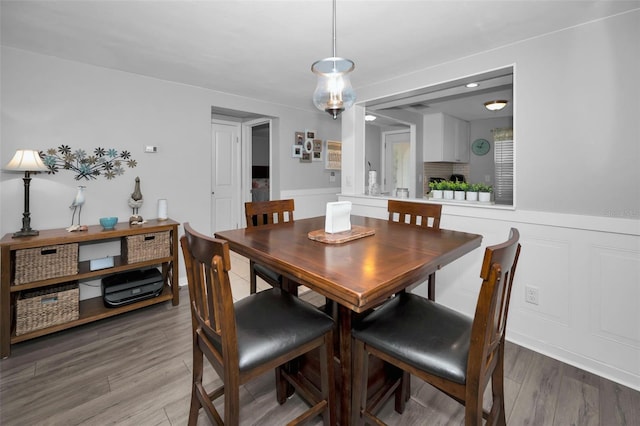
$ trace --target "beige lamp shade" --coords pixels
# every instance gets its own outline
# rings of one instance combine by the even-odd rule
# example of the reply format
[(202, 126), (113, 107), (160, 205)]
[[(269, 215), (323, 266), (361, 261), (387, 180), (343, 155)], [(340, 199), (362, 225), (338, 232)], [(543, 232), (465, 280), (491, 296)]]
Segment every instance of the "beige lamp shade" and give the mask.
[(24, 171), (47, 171), (48, 169), (46, 165), (42, 161), (37, 150), (17, 150), (11, 161), (5, 166), (5, 170)]

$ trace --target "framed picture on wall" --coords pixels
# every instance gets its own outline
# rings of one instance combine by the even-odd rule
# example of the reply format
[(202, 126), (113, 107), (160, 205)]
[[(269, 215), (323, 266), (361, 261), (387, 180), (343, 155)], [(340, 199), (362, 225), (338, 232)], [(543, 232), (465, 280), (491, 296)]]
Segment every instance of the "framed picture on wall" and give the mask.
[(297, 145), (303, 145), (303, 144), (305, 140), (305, 133), (303, 132), (295, 132), (295, 142), (293, 142)]
[(301, 158), (302, 156), (303, 146), (301, 145), (295, 144), (293, 145), (292, 146), (292, 150), (291, 154), (292, 158)]
[(313, 151), (312, 154), (312, 161), (315, 162), (319, 162), (323, 161), (322, 152), (323, 151)]
[(321, 152), (322, 150), (322, 140), (318, 139), (314, 139), (313, 142), (313, 152)]
[(304, 150), (306, 153), (310, 153), (313, 152), (313, 140), (309, 139), (308, 138), (305, 142), (304, 146)]
[(341, 141), (335, 141), (327, 140), (326, 145), (326, 161), (325, 168), (329, 170), (341, 170)]
[(302, 152), (302, 154), (300, 160), (301, 163), (311, 163), (312, 161), (311, 157), (311, 153), (306, 152)]

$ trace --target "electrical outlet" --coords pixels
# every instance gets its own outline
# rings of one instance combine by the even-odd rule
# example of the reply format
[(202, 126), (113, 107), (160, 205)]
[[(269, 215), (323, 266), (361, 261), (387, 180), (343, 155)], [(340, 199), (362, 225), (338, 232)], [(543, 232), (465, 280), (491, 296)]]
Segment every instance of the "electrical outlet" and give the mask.
[(525, 302), (536, 305), (540, 304), (539, 303), (539, 290), (537, 287), (529, 286), (525, 286)]

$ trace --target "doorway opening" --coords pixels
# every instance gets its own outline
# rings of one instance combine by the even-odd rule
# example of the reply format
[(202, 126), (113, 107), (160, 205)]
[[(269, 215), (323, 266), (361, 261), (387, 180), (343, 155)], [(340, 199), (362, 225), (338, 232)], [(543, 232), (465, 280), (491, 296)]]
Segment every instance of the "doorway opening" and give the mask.
[(270, 123), (266, 122), (251, 126), (251, 201), (254, 202), (270, 200), (270, 143)]

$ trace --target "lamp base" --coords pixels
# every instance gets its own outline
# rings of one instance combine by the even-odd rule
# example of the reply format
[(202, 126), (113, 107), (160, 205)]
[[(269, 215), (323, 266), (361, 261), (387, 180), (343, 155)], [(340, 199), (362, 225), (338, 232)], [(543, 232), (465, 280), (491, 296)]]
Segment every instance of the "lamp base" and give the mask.
[(39, 231), (30, 229), (28, 230), (24, 230), (23, 228), (23, 230), (16, 232), (12, 235), (12, 238), (19, 238), (24, 237), (35, 236), (39, 235)]

